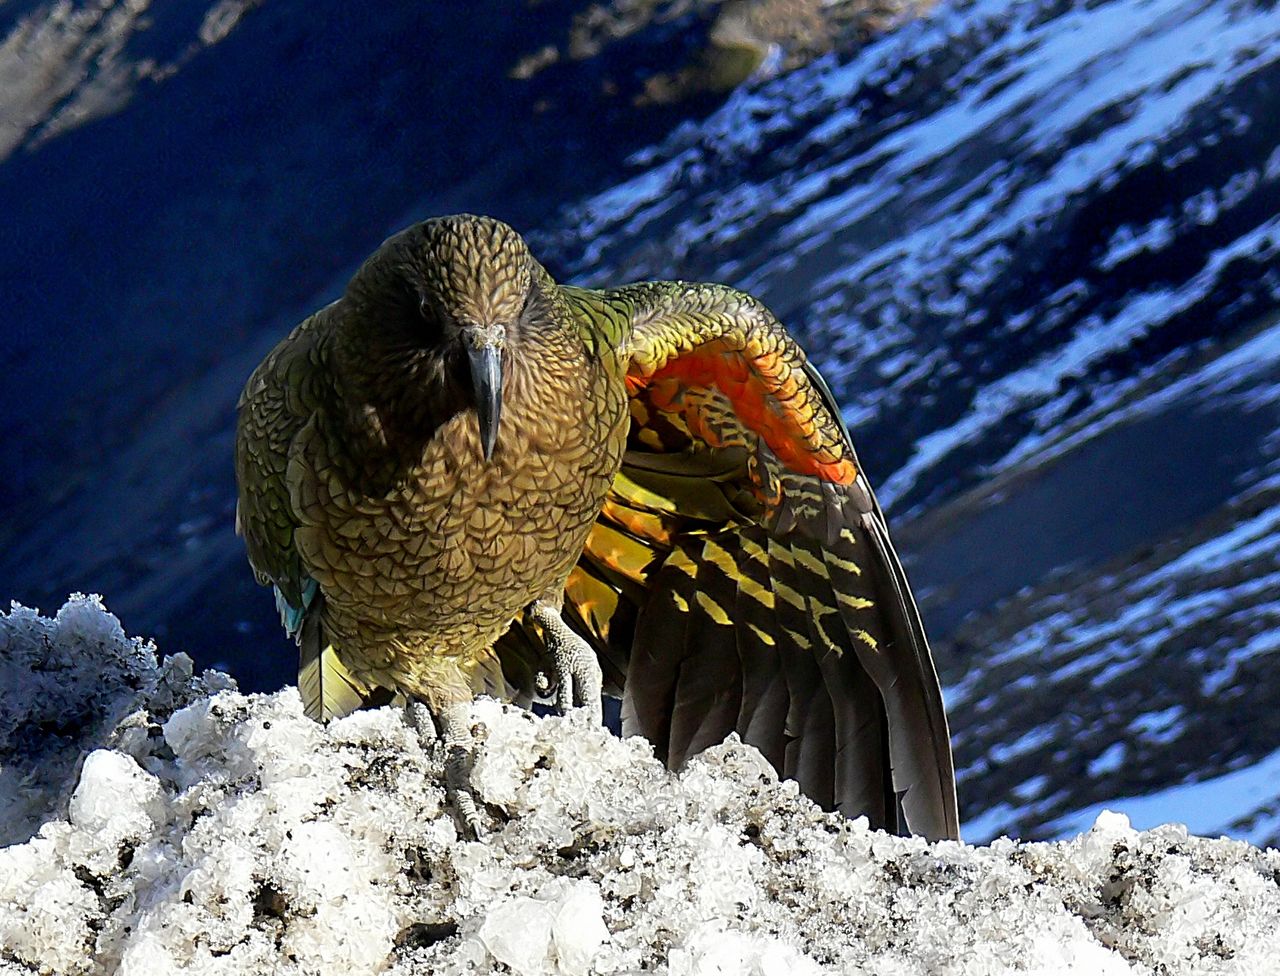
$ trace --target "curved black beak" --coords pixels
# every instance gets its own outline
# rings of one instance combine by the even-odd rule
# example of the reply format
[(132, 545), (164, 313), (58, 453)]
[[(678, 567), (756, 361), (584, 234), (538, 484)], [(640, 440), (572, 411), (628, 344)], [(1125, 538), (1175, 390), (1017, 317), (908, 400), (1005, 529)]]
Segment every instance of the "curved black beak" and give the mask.
[(491, 459), (496, 441), (500, 420), (502, 401), (502, 378), (501, 345), (486, 343), (481, 345), (469, 345), (467, 349), (484, 457), (487, 462)]

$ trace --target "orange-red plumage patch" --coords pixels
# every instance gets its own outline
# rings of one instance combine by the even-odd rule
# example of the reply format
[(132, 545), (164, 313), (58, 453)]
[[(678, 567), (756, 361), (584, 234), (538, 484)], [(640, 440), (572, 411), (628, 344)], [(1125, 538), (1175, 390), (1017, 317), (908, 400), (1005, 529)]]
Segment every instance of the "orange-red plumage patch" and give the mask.
[(772, 452), (790, 470), (839, 484), (851, 484), (858, 473), (851, 459), (836, 455), (821, 445), (816, 419), (808, 409), (808, 399), (798, 396), (798, 384), (791, 367), (775, 353), (764, 353), (752, 359), (718, 341), (706, 343), (693, 352), (675, 356), (647, 378), (633, 372), (626, 378), (632, 394), (646, 388), (650, 404), (659, 411), (682, 414), (691, 433), (713, 447), (721, 445), (721, 436), (707, 424), (696, 403), (682, 396), (684, 390), (717, 387), (729, 400), (740, 423), (764, 439)]

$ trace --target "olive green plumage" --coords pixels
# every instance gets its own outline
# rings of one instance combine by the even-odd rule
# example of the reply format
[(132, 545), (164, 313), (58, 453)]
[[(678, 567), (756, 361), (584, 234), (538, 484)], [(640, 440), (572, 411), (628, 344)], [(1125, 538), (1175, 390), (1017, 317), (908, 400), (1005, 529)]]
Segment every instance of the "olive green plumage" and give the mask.
[[(564, 585), (621, 459), (626, 411), (617, 336), (597, 335), (595, 323), (577, 318), (513, 231), (494, 220), (429, 221), (393, 237), (359, 270), (343, 298), (305, 321), (250, 378), (241, 405), (237, 455), (241, 524), (254, 568), (298, 608), (307, 579), (317, 582), (322, 600), (317, 621), (359, 693), (380, 686), (420, 699), (433, 708), (501, 687), (501, 670), (488, 651), (521, 608)], [(461, 345), (447, 348), (449, 333), (494, 323), (506, 324), (504, 409), (491, 462), (484, 458)]]
[(735, 729), (825, 806), (868, 815), (879, 826), (937, 836), (957, 835), (954, 787), (946, 725), (928, 646), (882, 518), (826, 387), (788, 334), (758, 301), (724, 286), (666, 282), (597, 291), (556, 285), (509, 226), (487, 218), (461, 216), (429, 220), (392, 237), (358, 270), (342, 298), (300, 324), (251, 375), (241, 401), (237, 441), (238, 523), (260, 583), (274, 585), (286, 628), (300, 639), (300, 688), (310, 714), (322, 719), (396, 695), (426, 703), (456, 753), (451, 786), (466, 791), (464, 706), (479, 691), (528, 701), (540, 670), (560, 685), (560, 705), (598, 704), (601, 659), (608, 689), (624, 696), (625, 730), (644, 733), (673, 766)]

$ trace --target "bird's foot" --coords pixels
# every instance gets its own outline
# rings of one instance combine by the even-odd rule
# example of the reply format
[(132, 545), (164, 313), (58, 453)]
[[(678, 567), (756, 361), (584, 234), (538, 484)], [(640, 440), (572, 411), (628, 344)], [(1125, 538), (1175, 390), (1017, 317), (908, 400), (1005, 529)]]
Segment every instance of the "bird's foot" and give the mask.
[(538, 601), (529, 606), (527, 614), (542, 630), (544, 644), (552, 657), (556, 681), (556, 707), (562, 713), (568, 713), (573, 707), (582, 706), (590, 723), (597, 726), (603, 725), (602, 702), (602, 672), (594, 650), (583, 638), (567, 626), (558, 610), (551, 605)]
[(471, 705), (469, 701), (447, 705), (434, 714), (421, 702), (411, 702), (409, 709), (409, 721), (424, 737), (428, 735), (445, 750), (445, 776), (448, 795), (462, 824), (465, 835), (477, 840), (483, 839), (487, 832), (479, 812), (482, 806), (472, 781), (474, 758), (474, 738), (472, 734), (470, 717)]

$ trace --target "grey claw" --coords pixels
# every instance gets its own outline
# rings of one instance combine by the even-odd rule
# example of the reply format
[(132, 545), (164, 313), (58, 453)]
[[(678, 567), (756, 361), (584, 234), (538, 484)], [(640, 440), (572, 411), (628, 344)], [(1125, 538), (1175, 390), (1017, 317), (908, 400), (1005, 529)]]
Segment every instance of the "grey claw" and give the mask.
[(458, 744), (448, 745), (448, 755), (446, 759), (446, 786), (466, 833), (476, 840), (481, 840), (487, 835), (479, 813), (479, 804), (471, 780), (473, 757), (471, 747)]
[(445, 748), (445, 780), (448, 796), (461, 822), (464, 835), (477, 840), (483, 839), (487, 832), (480, 814), (483, 805), (476, 793), (472, 780), (474, 756), (474, 742), (470, 722), (471, 702), (456, 703), (446, 706), (434, 715), (423, 703), (413, 702), (409, 708), (409, 721), (423, 736), (430, 734), (434, 741)]
[(558, 682), (556, 707), (563, 714), (578, 706), (584, 707), (591, 722), (597, 725), (603, 724), (602, 705), (602, 672), (594, 650), (584, 639), (567, 626), (557, 609), (541, 602), (536, 602), (528, 608), (528, 614), (542, 629), (544, 643), (553, 660)]
[(552, 688), (552, 683), (548, 675), (544, 671), (539, 671), (535, 677), (535, 693), (541, 697), (548, 696)]

